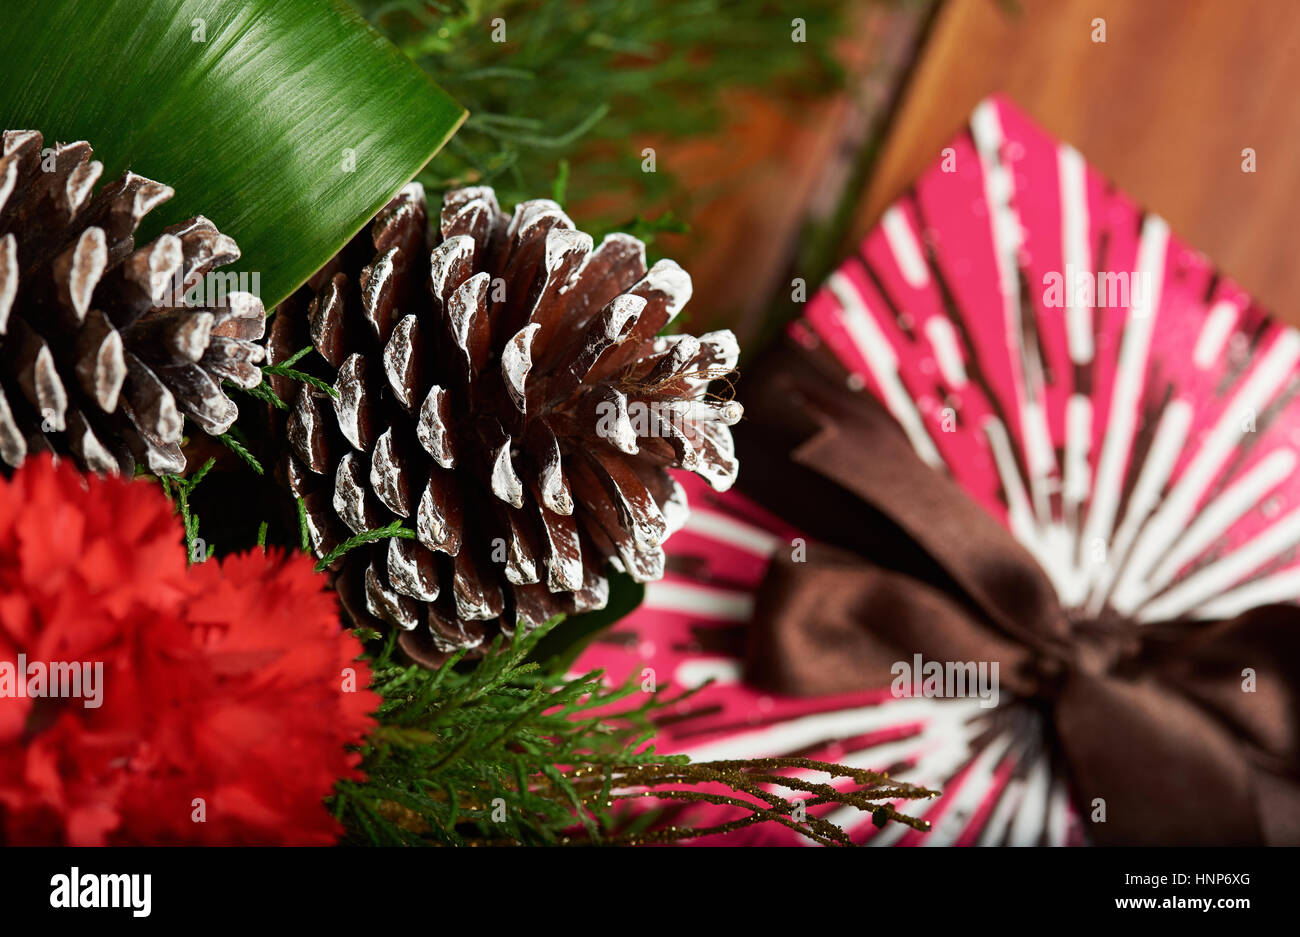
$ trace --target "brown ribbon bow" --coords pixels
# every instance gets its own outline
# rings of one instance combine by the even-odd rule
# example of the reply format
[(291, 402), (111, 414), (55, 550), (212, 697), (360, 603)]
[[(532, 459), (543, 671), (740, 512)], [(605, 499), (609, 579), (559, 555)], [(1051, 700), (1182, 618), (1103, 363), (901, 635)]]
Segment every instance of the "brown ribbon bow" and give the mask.
[[(929, 661), (998, 662), (1001, 690), (1042, 705), (1086, 823), (1096, 798), (1104, 798), (1106, 823), (1087, 823), (1090, 838), (1103, 845), (1300, 844), (1300, 606), (1267, 605), (1225, 621), (1138, 623), (1113, 617), (1080, 621), (1063, 609), (1047, 576), (1008, 531), (949, 479), (921, 462), (893, 419), (866, 393), (849, 393), (831, 360), (784, 347), (745, 389), (749, 429), (738, 438), (747, 491), (821, 541), (808, 544), (803, 562), (778, 554), (760, 591), (749, 650), (748, 676), (757, 685), (788, 694), (817, 695), (888, 686), (893, 664), (919, 653)], [(1243, 669), (1256, 673), (1256, 692), (1243, 692)]]

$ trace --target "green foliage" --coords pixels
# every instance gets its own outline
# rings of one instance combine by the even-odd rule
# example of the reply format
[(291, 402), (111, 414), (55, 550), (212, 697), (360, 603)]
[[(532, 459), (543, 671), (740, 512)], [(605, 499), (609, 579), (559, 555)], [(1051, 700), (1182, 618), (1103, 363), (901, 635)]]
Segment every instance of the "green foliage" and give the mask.
[(264, 474), (264, 468), (247, 447), (246, 442), (240, 438), (241, 434), (237, 427), (232, 427), (230, 431), (218, 437), (223, 444), (241, 458), (245, 464), (259, 476)]
[[(688, 219), (693, 193), (683, 192), (661, 164), (654, 173), (641, 172), (642, 147), (706, 134), (720, 128), (722, 93), (742, 86), (770, 91), (823, 90), (839, 82), (841, 74), (829, 51), (831, 41), (840, 34), (841, 0), (770, 2), (750, 0), (493, 0), (350, 0), (365, 16), (472, 112), (464, 127), (420, 176), (432, 191), (481, 181), (494, 185), (504, 203), (569, 191), (583, 200), (610, 193), (624, 193), (638, 205), (668, 203)], [(627, 222), (624, 216), (582, 218), (595, 235)], [(791, 20), (797, 16), (806, 22), (807, 42), (791, 42)]]
[[(186, 554), (190, 562), (194, 562), (194, 546), (198, 537), (199, 517), (192, 511), (190, 502), (192, 494), (215, 464), (215, 459), (209, 458), (201, 468), (186, 477), (175, 475), (162, 476), (159, 480), (165, 493), (172, 499), (182, 520), (185, 539)], [(211, 554), (209, 550), (202, 559)]]
[(438, 150), (464, 117), (463, 110), (340, 0), (5, 0), (0, 19), (0, 56), (6, 79), (0, 83), (0, 111), (5, 129), (40, 129), (48, 145), (85, 138), (105, 166), (101, 181), (113, 180), (126, 168), (174, 187), (176, 197), (150, 214), (141, 228), (141, 244), (169, 224), (202, 213), (238, 242), (243, 255), (238, 269), (259, 273), (262, 299), (272, 308), (332, 256)]
[[(550, 676), (530, 659), (555, 622), (502, 647), (500, 637), (484, 660), (470, 669), (456, 658), (435, 673), (399, 663), (392, 635), (375, 658), (373, 688), (384, 696), (379, 725), (362, 751), (365, 782), (341, 781), (329, 806), (347, 828), (347, 843), (395, 845), (539, 844), (668, 842), (768, 822), (780, 822), (820, 843), (847, 844), (844, 832), (813, 814), (801, 819), (795, 803), (771, 789), (776, 784), (799, 792), (804, 809), (830, 803), (849, 804), (868, 811), (881, 823), (894, 819), (920, 829), (927, 825), (894, 812), (890, 800), (934, 797), (934, 792), (893, 783), (882, 775), (798, 758), (692, 764), (683, 756), (659, 755), (649, 743), (655, 715), (686, 698), (645, 693), (634, 683), (607, 687), (599, 671), (568, 679)], [(618, 802), (647, 796), (673, 804), (722, 804), (747, 812), (736, 820), (704, 829), (681, 825), (645, 829), (653, 815), (631, 821)], [(780, 773), (789, 769), (821, 771), (853, 780), (859, 787), (844, 790)], [(725, 786), (720, 793), (699, 789), (702, 784)]]
[[(657, 756), (635, 751), (649, 734), (647, 716), (657, 701), (649, 698), (625, 713), (619, 726), (596, 712), (633, 694), (635, 687), (608, 692), (595, 676), (563, 683), (546, 679), (526, 658), (545, 628), (532, 636), (516, 640), (510, 648), (467, 669), (455, 658), (436, 673), (399, 663), (391, 638), (373, 662), (374, 688), (386, 699), (378, 714), (381, 723), (363, 753), (364, 783), (340, 782), (331, 808), (350, 830), (346, 841), (377, 844), (459, 844), (504, 840), (522, 843), (555, 843), (575, 823), (574, 792), (557, 766), (601, 763), (619, 759), (644, 762)], [(493, 822), (492, 812), (504, 804), (504, 822)]]
[(404, 527), (401, 520), (396, 520), (387, 525), (358, 533), (341, 543), (318, 561), (316, 567), (317, 571), (323, 571), (328, 568), (340, 557), (358, 546), (395, 537), (413, 540), (416, 536), (414, 531)]

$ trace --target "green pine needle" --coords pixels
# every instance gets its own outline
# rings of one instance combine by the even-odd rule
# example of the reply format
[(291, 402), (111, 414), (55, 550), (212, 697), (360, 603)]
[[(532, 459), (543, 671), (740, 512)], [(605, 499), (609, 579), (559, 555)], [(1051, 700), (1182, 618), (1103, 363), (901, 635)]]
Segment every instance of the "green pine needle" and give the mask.
[(266, 365), (263, 370), (273, 373), (283, 373), (284, 369), (291, 366), (296, 363), (313, 350), (313, 346), (309, 345), (296, 352), (288, 358), (273, 365)]
[(331, 397), (338, 398), (338, 393), (331, 384), (314, 376), (287, 367), (275, 366), (269, 366), (262, 369), (267, 372), (301, 382), (328, 393)]
[(231, 385), (253, 397), (265, 401), (280, 410), (288, 410), (288, 404), (279, 398), (271, 388), (268, 382), (264, 379), (260, 384), (252, 388), (240, 388), (235, 385)]
[(264, 470), (261, 464), (243, 444), (237, 439), (233, 433), (225, 433), (218, 437), (220, 441), (234, 452), (258, 475), (264, 475)]
[[(317, 571), (323, 571), (344, 554), (360, 545), (394, 537), (413, 539), (416, 535), (414, 531), (403, 527), (401, 521), (395, 521), (385, 526), (357, 534), (340, 544), (319, 560), (316, 566)], [(305, 522), (305, 503), (299, 498), (300, 521), (303, 525), (304, 538), (306, 533)]]
[[(301, 349), (283, 361), (270, 365), (263, 365), (261, 369), (264, 375), (273, 375), (285, 377), (311, 386), (327, 393), (332, 397), (338, 398), (338, 393), (331, 384), (315, 376), (291, 367), (315, 349), (310, 345)], [(277, 405), (282, 409), (287, 409), (287, 405), (276, 397)], [(274, 392), (267, 387), (266, 393), (275, 398)], [(265, 379), (259, 388), (267, 385)], [(265, 396), (259, 392), (256, 396)]]
[(301, 497), (297, 497), (296, 502), (299, 523), (300, 543), (300, 547), (302, 551), (306, 552), (310, 550), (310, 541), (309, 532), (306, 515), (306, 509), (305, 500)]
[[(176, 504), (182, 519), (185, 538), (185, 548), (189, 562), (194, 563), (195, 544), (198, 537), (199, 518), (192, 511), (190, 505), (190, 496), (216, 462), (215, 458), (209, 458), (201, 468), (188, 478), (176, 475), (161, 476), (160, 480), (164, 491)], [(205, 549), (204, 554), (200, 562), (206, 560), (211, 554), (211, 547)]]
[(552, 199), (561, 206), (565, 204), (570, 173), (570, 165), (568, 159), (560, 159), (557, 166), (556, 175), (552, 183)]

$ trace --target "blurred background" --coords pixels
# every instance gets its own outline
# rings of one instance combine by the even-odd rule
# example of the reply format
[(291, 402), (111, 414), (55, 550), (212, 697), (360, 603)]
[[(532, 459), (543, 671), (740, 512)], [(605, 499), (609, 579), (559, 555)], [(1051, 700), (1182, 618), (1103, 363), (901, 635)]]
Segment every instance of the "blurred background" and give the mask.
[[(810, 292), (961, 127), (980, 98), (1002, 90), (1048, 130), (1079, 148), (1087, 159), (1285, 320), (1300, 326), (1300, 268), (1291, 239), (1300, 185), (1300, 6), (1292, 0), (714, 0), (386, 0), (350, 2), (472, 112), (465, 126), (420, 177), (431, 190), (486, 181), (507, 205), (527, 197), (553, 197), (592, 235), (626, 229), (646, 239), (654, 256), (672, 256), (693, 275), (696, 295), (687, 309), (691, 331), (732, 327), (751, 352), (794, 312), (791, 281), (803, 277)], [(1255, 151), (1256, 172), (1241, 171), (1245, 148)], [(646, 171), (647, 148), (653, 149), (654, 172)]]

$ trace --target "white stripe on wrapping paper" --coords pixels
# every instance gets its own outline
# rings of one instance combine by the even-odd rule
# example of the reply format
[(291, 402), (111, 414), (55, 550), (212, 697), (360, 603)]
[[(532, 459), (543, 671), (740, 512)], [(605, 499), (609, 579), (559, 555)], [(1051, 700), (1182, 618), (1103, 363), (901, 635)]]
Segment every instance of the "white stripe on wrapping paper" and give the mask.
[(1080, 505), (1089, 493), (1091, 485), (1088, 456), (1091, 445), (1093, 408), (1091, 399), (1082, 393), (1072, 393), (1067, 401), (1066, 418), (1066, 452), (1063, 496), (1066, 503), (1075, 506)]
[(1257, 536), (1246, 542), (1222, 559), (1210, 564), (1173, 587), (1167, 592), (1141, 607), (1137, 615), (1140, 621), (1168, 620), (1192, 611), (1238, 583), (1247, 575), (1300, 542), (1300, 507), (1284, 516)]
[(733, 658), (710, 658), (708, 659), (695, 659), (684, 662), (677, 667), (673, 675), (673, 682), (685, 688), (695, 688), (710, 680), (720, 685), (739, 683), (743, 676), (743, 665), (740, 660)]
[(650, 608), (687, 613), (696, 617), (719, 620), (747, 622), (753, 614), (754, 598), (749, 593), (660, 580), (646, 584), (644, 604)]
[[(1097, 540), (1109, 542), (1120, 498), (1124, 474), (1138, 420), (1138, 409), (1148, 361), (1155, 315), (1129, 315), (1124, 329), (1116, 372), (1109, 416), (1097, 471), (1093, 495), (1083, 534), (1085, 547)], [(1151, 309), (1158, 309), (1163, 283), (1165, 257), (1169, 234), (1168, 225), (1157, 216), (1149, 215), (1145, 219), (1139, 241), (1137, 260), (1138, 272), (1150, 277)], [(1090, 575), (1100, 574), (1100, 570), (1091, 567)]]
[(941, 467), (945, 464), (925, 429), (921, 415), (903, 384), (898, 373), (898, 359), (855, 286), (840, 271), (831, 275), (827, 284), (840, 305), (841, 322), (881, 388), (885, 405), (900, 424), (920, 457), (933, 467)]
[(917, 289), (923, 288), (930, 282), (929, 272), (919, 244), (903, 211), (895, 204), (885, 211), (882, 220), (882, 230), (897, 263), (900, 273), (909, 285)]
[(1146, 582), (1149, 592), (1159, 591), (1173, 579), (1177, 572), (1211, 546), (1250, 508), (1259, 504), (1274, 487), (1288, 478), (1296, 465), (1296, 455), (1291, 449), (1278, 449), (1270, 453), (1244, 475), (1230, 485), (1201, 511)]
[[(1066, 403), (1064, 474), (1062, 495), (1064, 514), (1067, 524), (1074, 528), (1077, 539), (1080, 507), (1090, 492), (1091, 474), (1088, 456), (1091, 448), (1092, 419), (1093, 413), (1091, 400), (1084, 394), (1072, 393)], [(1067, 591), (1062, 593), (1062, 600), (1069, 606), (1081, 605), (1086, 596), (1089, 571), (1075, 567)], [(1087, 563), (1087, 552), (1083, 551), (1080, 562)]]
[[(1081, 154), (1071, 146), (1063, 144), (1058, 148), (1058, 165), (1060, 188), (1063, 257), (1066, 269), (1092, 271), (1092, 263), (1089, 235), (1086, 164)], [(1073, 301), (1073, 290), (1067, 290), (1066, 326), (1068, 346), (1071, 360), (1077, 364), (1087, 364), (1094, 357), (1092, 306), (1076, 306)]]
[(1025, 455), (1031, 483), (1040, 512), (1040, 517), (1045, 524), (1050, 518), (1050, 511), (1044, 499), (1047, 495), (1048, 477), (1056, 472), (1056, 465), (1050, 437), (1047, 431), (1046, 411), (1039, 393), (1032, 399), (1023, 400), (1021, 421), (1025, 431)]
[(1028, 499), (1023, 487), (1017, 470), (1010, 440), (1002, 422), (994, 417), (987, 417), (982, 425), (989, 441), (1006, 498), (1012, 523), (1012, 532), (1023, 542), (1034, 542), (1033, 518)]
[(1023, 231), (1017, 216), (1011, 206), (1014, 195), (1014, 183), (1009, 170), (1002, 164), (1000, 150), (1005, 139), (994, 102), (985, 100), (976, 107), (971, 118), (972, 135), (983, 170), (983, 179), (986, 201), (989, 207), (995, 245), (995, 254), (1004, 298), (1017, 304), (1013, 310), (1018, 320), (1018, 285), (1016, 281), (1016, 252), (1022, 244)]
[[(825, 741), (854, 737), (901, 725), (921, 724), (923, 733), (931, 723), (940, 723), (947, 732), (951, 721), (944, 716), (945, 707), (964, 710), (968, 716), (972, 708), (979, 712), (978, 701), (935, 700), (917, 697), (891, 700), (881, 704), (807, 715), (742, 732), (684, 750), (693, 761), (722, 760), (776, 756), (807, 749)], [(870, 748), (855, 760), (845, 760), (845, 764), (878, 770), (897, 760), (897, 756), (888, 754), (891, 744)], [(909, 746), (915, 743), (916, 737), (903, 742)]]
[(1234, 617), (1252, 608), (1273, 603), (1295, 603), (1300, 596), (1300, 568), (1292, 568), (1248, 583), (1214, 598), (1194, 610), (1191, 617), (1206, 620), (1221, 620)]
[(941, 817), (934, 825), (930, 833), (921, 840), (923, 846), (947, 846), (955, 844), (981, 806), (992, 793), (997, 769), (1013, 740), (1011, 733), (1002, 733), (988, 744), (971, 763), (963, 776), (960, 788), (949, 796)]
[(1058, 777), (1053, 782), (1048, 811), (1047, 826), (1047, 845), (1061, 847), (1067, 844), (1072, 814), (1070, 796), (1066, 784)]
[(1034, 763), (1025, 779), (1021, 803), (1013, 819), (1006, 843), (1012, 846), (1035, 846), (1041, 841), (1047, 817), (1051, 784), (1051, 773), (1046, 756), (1039, 756)]
[(948, 319), (938, 316), (933, 316), (925, 323), (925, 332), (933, 348), (940, 371), (946, 382), (954, 389), (960, 389), (967, 384), (967, 376), (953, 325)]
[(1013, 371), (1020, 429), (1024, 444), (1031, 494), (1038, 522), (1045, 525), (1050, 522), (1048, 477), (1056, 471), (1050, 433), (1041, 400), (1045, 384), (1041, 361), (1024, 347), (1023, 310), (1020, 303), (1017, 256), (1023, 241), (1023, 229), (1014, 204), (1014, 183), (1011, 172), (1000, 160), (1004, 137), (995, 104), (987, 99), (976, 107), (971, 120), (972, 134), (980, 159), (1004, 310), (1004, 335), (1011, 360), (1020, 362), (1019, 372)]
[(1007, 830), (1023, 799), (1024, 783), (1020, 778), (1012, 778), (1007, 782), (996, 803), (977, 840), (978, 846), (993, 846), (1002, 844), (1006, 838)]
[(1049, 576), (1061, 602), (1066, 607), (1078, 606), (1086, 596), (1087, 584), (1074, 563), (1078, 535), (1060, 521), (1054, 521), (1040, 533), (1042, 549), (1055, 565), (1055, 569)]
[[(1039, 756), (1026, 778), (1013, 778), (1007, 784), (980, 835), (977, 845), (988, 846), (1007, 844), (1013, 846), (1035, 846), (1041, 843), (1054, 846), (1064, 846), (1068, 839), (1071, 815), (1070, 799), (1065, 785), (1059, 778), (1052, 782), (1047, 799), (1044, 822), (1036, 824), (1034, 820), (1041, 802), (1042, 778), (1050, 766), (1045, 756)], [(1028, 808), (1024, 806), (1032, 790), (1035, 803)], [(1010, 829), (1013, 822), (1017, 824), (1016, 830)]]
[(1194, 349), (1193, 362), (1198, 369), (1207, 370), (1217, 363), (1227, 340), (1240, 313), (1236, 305), (1226, 300), (1221, 300), (1210, 309)]
[(1001, 421), (991, 416), (984, 420), (983, 427), (990, 446), (1008, 507), (1009, 528), (1013, 535), (1034, 557), (1048, 574), (1059, 591), (1068, 576), (1064, 565), (1070, 559), (1048, 548), (1040, 538), (1032, 510), (1018, 472), (1010, 440)]
[(768, 558), (782, 542), (779, 538), (755, 526), (720, 513), (693, 506), (683, 528), (694, 533), (735, 547), (761, 558)]
[(1224, 463), (1236, 448), (1245, 430), (1244, 423), (1246, 415), (1260, 413), (1291, 376), (1300, 357), (1300, 333), (1287, 329), (1280, 334), (1221, 415), (1185, 471), (1151, 519), (1134, 548), (1131, 560), (1120, 575), (1111, 603), (1122, 613), (1130, 614), (1150, 593), (1143, 581), (1148, 571), (1187, 527), (1205, 493), (1216, 478)]
[(1170, 402), (1161, 417), (1149, 451), (1131, 495), (1121, 524), (1107, 555), (1107, 561), (1101, 571), (1089, 610), (1094, 615), (1099, 612), (1118, 569), (1122, 568), (1129, 550), (1147, 517), (1157, 505), (1186, 439), (1194, 414), (1191, 403), (1181, 398)]

